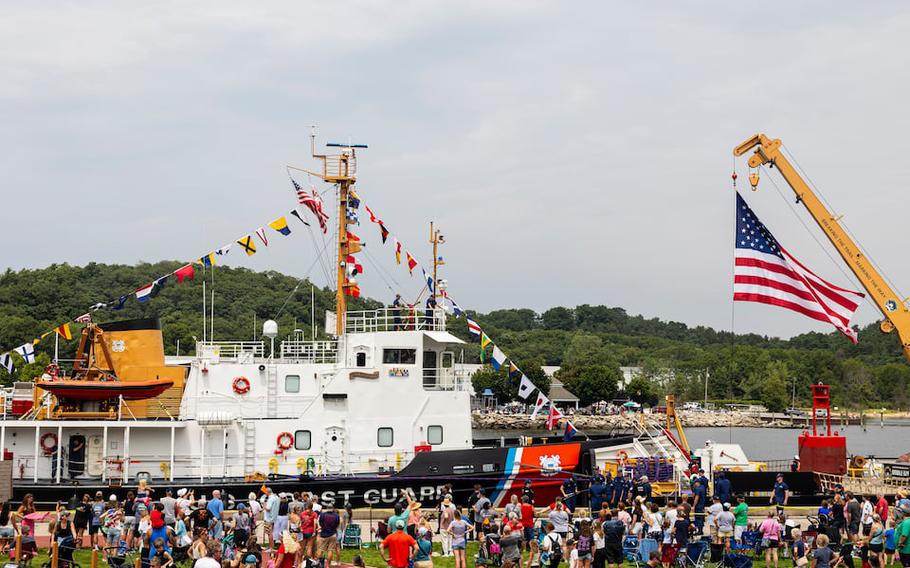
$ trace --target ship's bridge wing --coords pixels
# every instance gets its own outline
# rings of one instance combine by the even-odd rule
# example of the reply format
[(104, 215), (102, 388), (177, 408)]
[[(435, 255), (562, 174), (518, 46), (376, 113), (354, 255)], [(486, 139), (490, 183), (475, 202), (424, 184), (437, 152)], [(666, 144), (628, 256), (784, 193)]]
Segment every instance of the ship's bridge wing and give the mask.
[(465, 342), (457, 337), (446, 331), (423, 331), (424, 336), (439, 344), (464, 344)]

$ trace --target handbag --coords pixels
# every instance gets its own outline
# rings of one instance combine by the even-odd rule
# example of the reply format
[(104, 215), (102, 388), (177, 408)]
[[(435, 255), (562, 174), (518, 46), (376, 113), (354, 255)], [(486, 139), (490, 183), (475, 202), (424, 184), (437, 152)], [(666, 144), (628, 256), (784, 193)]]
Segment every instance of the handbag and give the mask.
[(808, 565), (809, 563), (808, 559), (806, 556), (802, 556), (796, 560), (795, 565), (800, 568)]

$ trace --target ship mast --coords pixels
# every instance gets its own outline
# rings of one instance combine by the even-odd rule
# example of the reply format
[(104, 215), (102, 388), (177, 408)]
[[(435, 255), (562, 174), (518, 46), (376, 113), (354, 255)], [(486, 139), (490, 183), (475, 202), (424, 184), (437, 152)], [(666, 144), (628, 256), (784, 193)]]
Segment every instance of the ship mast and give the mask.
[(438, 245), (446, 243), (444, 237), (438, 229), (434, 229), (434, 224), (431, 220), (430, 225), (430, 242), (433, 248), (433, 274), (432, 274), (434, 285), (432, 296), (434, 304), (439, 296), (440, 289), (438, 277), (438, 267), (446, 264), (438, 254)]
[(360, 243), (350, 243), (348, 237), (348, 228), (347, 209), (350, 193), (356, 181), (356, 149), (369, 147), (363, 144), (354, 144), (326, 143), (327, 147), (340, 149), (340, 153), (332, 155), (316, 153), (316, 134), (314, 126), (311, 131), (311, 153), (313, 157), (322, 161), (322, 172), (313, 172), (302, 168), (290, 167), (319, 177), (324, 181), (338, 186), (338, 220), (336, 278), (336, 336), (343, 336), (346, 307), (345, 287), (354, 286), (347, 281), (347, 256), (360, 250)]

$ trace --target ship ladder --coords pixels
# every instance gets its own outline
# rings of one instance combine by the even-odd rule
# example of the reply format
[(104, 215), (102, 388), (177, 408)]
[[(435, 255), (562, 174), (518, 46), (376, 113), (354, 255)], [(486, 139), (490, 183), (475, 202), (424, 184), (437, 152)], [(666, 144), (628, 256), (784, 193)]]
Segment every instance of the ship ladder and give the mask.
[(256, 466), (256, 420), (246, 420), (244, 427), (244, 469), (246, 473), (254, 473)]
[(267, 366), (266, 374), (267, 386), (267, 418), (277, 418), (278, 412), (278, 376), (277, 367), (272, 364)]

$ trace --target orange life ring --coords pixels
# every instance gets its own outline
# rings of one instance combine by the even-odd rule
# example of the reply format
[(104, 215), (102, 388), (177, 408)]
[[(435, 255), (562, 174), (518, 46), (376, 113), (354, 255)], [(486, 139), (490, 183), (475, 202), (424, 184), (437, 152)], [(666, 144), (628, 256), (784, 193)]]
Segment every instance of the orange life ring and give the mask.
[(56, 379), (60, 373), (60, 367), (55, 363), (51, 363), (45, 367), (45, 373), (49, 375), (52, 379)]
[(621, 462), (624, 462), (628, 460), (628, 455), (626, 451), (622, 450), (620, 450), (616, 455), (617, 459)]
[(293, 446), (294, 442), (294, 436), (289, 432), (283, 432), (278, 435), (276, 442), (277, 445), (280, 450), (288, 450)]
[(235, 393), (240, 395), (248, 393), (250, 389), (250, 382), (245, 376), (239, 376), (235, 377), (232, 383), (232, 388)]
[[(41, 436), (40, 441), (40, 445), (45, 455), (48, 455), (52, 453), (57, 449), (58, 441), (56, 434), (51, 432), (47, 432)], [(48, 445), (48, 440), (50, 442)]]

